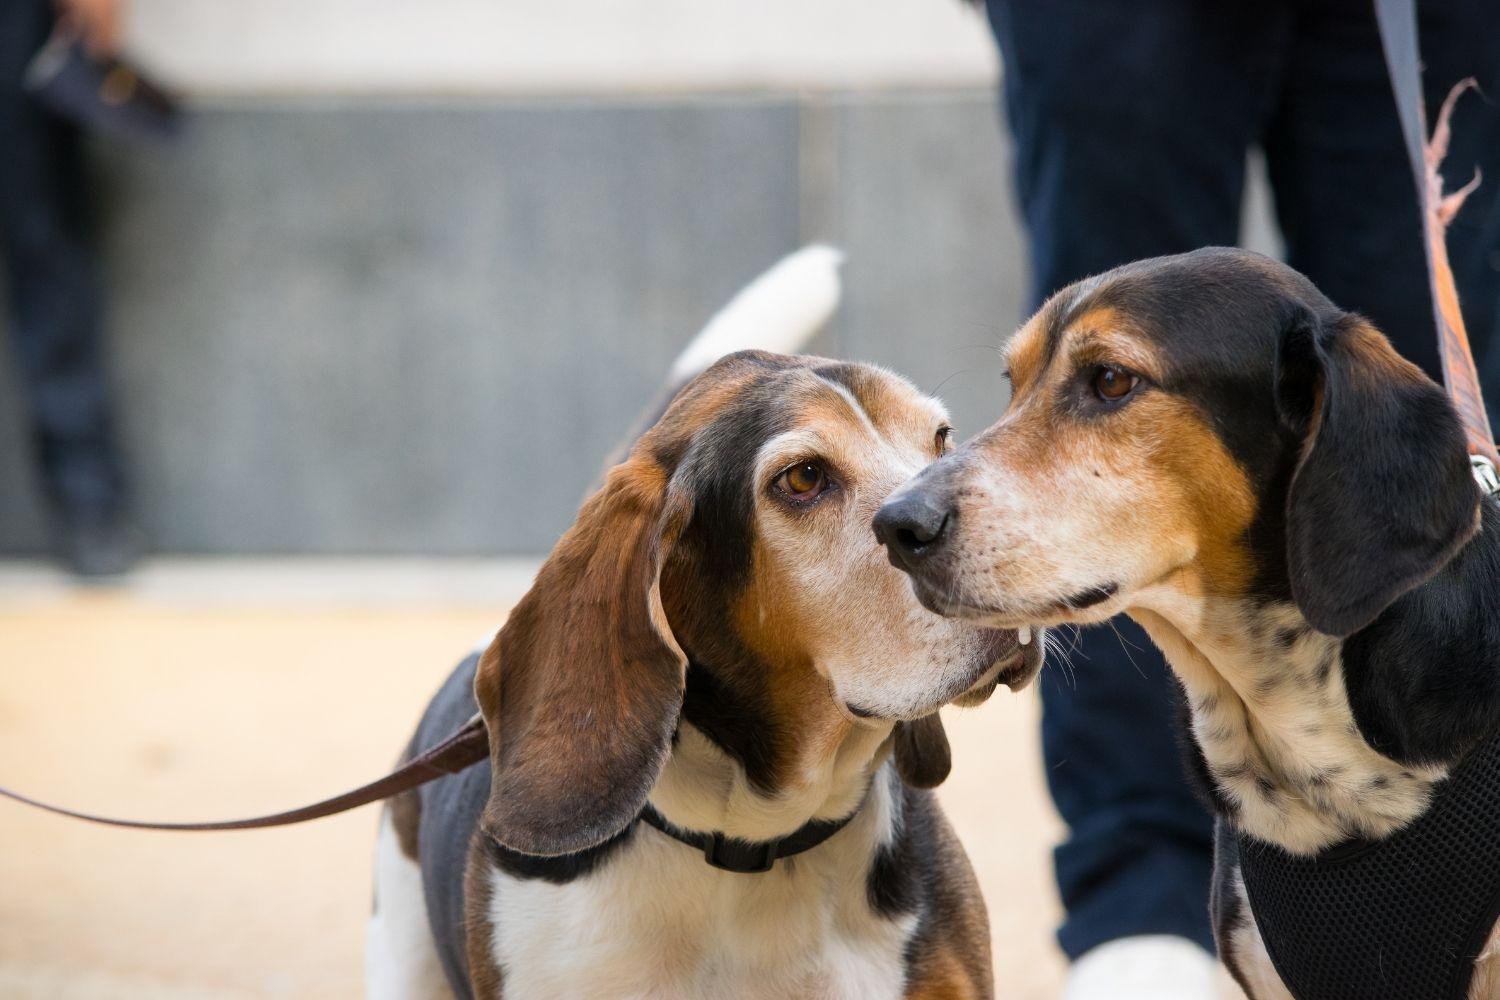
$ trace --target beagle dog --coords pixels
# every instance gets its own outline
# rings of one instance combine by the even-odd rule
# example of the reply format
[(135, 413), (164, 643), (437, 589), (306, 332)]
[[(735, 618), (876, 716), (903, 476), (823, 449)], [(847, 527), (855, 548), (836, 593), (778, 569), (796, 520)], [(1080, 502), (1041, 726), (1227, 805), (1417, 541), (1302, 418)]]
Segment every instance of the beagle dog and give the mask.
[[(1213, 908), (1221, 958), (1254, 1000), (1300, 996), (1500, 997), (1496, 841), (1480, 839), (1469, 858), (1421, 857), (1411, 846), (1440, 810), (1494, 828), (1500, 804), (1500, 639), (1500, 510), (1475, 487), (1457, 416), (1442, 389), (1400, 356), (1366, 319), (1338, 309), (1303, 276), (1263, 256), (1226, 248), (1131, 264), (1061, 290), (1022, 328), (1007, 349), (1013, 395), (1000, 422), (930, 466), (883, 505), (874, 528), (925, 607), (958, 620), (995, 628), (1098, 624), (1124, 611), (1160, 645), (1182, 686), (1194, 766), (1220, 819)], [(1380, 894), (1418, 863), (1447, 871), (1450, 899), (1414, 882), (1389, 901), (1410, 922), (1366, 929), (1396, 942), (1396, 951), (1363, 952), (1343, 917), (1306, 919), (1324, 901), (1298, 887), (1337, 884), (1339, 867), (1405, 852), (1410, 860), (1347, 882), (1348, 892)], [(1355, 974), (1391, 982), (1401, 949), (1458, 904), (1469, 895), (1464, 926), (1411, 960), (1458, 962), (1446, 988), (1349, 990)], [(1246, 875), (1267, 864), (1287, 874), (1281, 898), (1274, 880), (1247, 896)], [(1295, 958), (1304, 932), (1330, 954)]]
[(991, 997), (988, 921), (969, 862), (929, 791), (950, 769), (938, 708), (982, 701), (1001, 683), (1022, 687), (1038, 668), (1037, 643), (1022, 648), (1015, 631), (948, 620), (921, 607), (869, 533), (870, 518), (893, 489), (950, 446), (944, 408), (892, 373), (869, 366), (747, 350), (721, 359), (690, 380), (583, 507), (489, 647), (462, 663), (431, 703), (407, 754), (418, 753), (479, 712), (490, 733), (491, 761), (394, 799), (382, 820), (367, 965), (370, 997), (625, 998)]

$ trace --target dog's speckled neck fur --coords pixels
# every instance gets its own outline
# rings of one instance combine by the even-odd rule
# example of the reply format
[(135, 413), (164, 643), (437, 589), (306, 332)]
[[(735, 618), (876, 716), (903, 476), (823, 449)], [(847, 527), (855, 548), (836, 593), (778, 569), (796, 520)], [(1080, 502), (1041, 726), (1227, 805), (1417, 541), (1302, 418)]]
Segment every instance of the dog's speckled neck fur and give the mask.
[(1341, 640), (1313, 631), (1292, 605), (1253, 606), (1191, 602), (1178, 594), (1131, 611), (1165, 653), (1187, 692), (1193, 734), (1223, 814), (1246, 833), (1297, 854), (1311, 854), (1348, 839), (1385, 837), (1422, 814), (1428, 806), (1432, 784), (1447, 775), (1444, 767), (1407, 767), (1380, 754), (1369, 745), (1357, 724), (1346, 693)]

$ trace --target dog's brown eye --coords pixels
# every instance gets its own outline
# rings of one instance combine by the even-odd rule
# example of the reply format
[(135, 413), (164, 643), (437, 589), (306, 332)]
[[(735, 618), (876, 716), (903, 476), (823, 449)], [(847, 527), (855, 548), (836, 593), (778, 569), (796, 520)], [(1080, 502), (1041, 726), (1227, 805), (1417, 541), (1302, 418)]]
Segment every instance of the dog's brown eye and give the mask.
[(1116, 367), (1106, 365), (1098, 368), (1093, 379), (1093, 390), (1100, 399), (1107, 402), (1117, 402), (1127, 397), (1140, 381), (1138, 377)]
[(941, 455), (946, 451), (955, 430), (951, 426), (945, 425), (938, 429), (935, 436), (935, 446), (937, 453)]
[(775, 482), (775, 486), (789, 498), (801, 502), (805, 502), (814, 499), (827, 488), (827, 476), (821, 465), (813, 462), (801, 462), (782, 472)]

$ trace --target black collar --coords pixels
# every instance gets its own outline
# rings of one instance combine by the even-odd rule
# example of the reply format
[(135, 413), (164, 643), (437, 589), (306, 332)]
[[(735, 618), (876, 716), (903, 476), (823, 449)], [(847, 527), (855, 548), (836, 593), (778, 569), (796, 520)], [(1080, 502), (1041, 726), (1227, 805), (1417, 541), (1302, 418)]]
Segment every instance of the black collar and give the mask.
[(708, 864), (722, 870), (744, 874), (763, 873), (772, 870), (776, 860), (797, 855), (820, 845), (846, 826), (859, 812), (858, 807), (846, 817), (835, 821), (812, 820), (783, 838), (764, 841), (748, 841), (727, 836), (718, 831), (706, 833), (684, 830), (671, 823), (648, 803), (640, 814), (639, 819), (677, 841), (701, 850)]

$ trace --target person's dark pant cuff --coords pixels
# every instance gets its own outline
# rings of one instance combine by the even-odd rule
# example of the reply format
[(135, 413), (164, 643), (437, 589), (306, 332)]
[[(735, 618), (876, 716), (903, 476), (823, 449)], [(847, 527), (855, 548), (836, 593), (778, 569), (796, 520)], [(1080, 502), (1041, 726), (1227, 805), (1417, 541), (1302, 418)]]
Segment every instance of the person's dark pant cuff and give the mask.
[(1179, 936), (1198, 944), (1210, 954), (1215, 952), (1207, 904), (1209, 874), (1201, 856), (1172, 849), (1170, 841), (1165, 847), (1145, 847), (1131, 865), (1089, 878), (1082, 872), (1066, 870), (1064, 858), (1058, 858), (1059, 882), (1073, 887), (1078, 896), (1069, 907), (1066, 921), (1057, 933), (1058, 942), (1071, 962), (1098, 945), (1124, 937), (1159, 934)]

